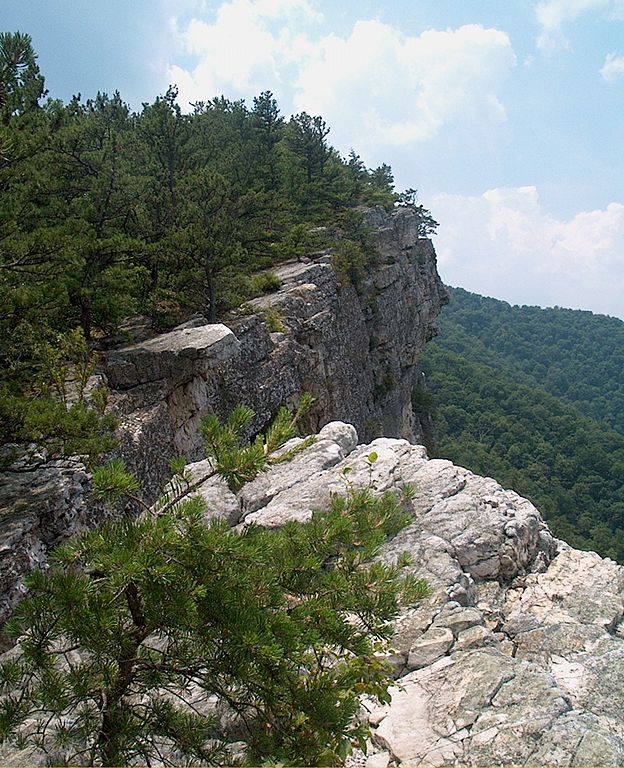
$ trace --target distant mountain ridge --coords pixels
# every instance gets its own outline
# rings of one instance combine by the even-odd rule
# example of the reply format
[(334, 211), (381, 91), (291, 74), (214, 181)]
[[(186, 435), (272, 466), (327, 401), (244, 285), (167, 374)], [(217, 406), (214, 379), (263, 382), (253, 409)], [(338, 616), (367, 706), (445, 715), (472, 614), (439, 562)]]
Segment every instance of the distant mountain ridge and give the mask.
[(425, 439), (432, 454), (450, 459), (480, 474), (487, 474), (531, 499), (542, 511), (558, 535), (575, 545), (624, 561), (624, 323), (617, 319), (573, 310), (520, 307), (451, 288), (451, 302), (439, 318), (440, 336), (426, 348), (421, 362), (427, 389), (415, 391), (414, 408), (423, 423), (432, 415), (435, 428)]

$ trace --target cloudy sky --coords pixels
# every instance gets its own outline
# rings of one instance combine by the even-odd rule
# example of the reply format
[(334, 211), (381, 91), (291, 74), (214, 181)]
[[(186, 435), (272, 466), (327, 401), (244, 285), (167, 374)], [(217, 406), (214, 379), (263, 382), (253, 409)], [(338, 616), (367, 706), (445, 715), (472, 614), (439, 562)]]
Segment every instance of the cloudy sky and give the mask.
[(31, 33), (51, 95), (66, 100), (79, 91), (84, 97), (117, 89), (135, 109), (164, 91), (169, 83), (178, 84), (182, 104), (219, 95), (250, 99), (264, 90), (273, 90), (285, 115), (303, 110), (323, 116), (332, 129), (329, 139), (345, 155), (353, 147), (370, 168), (385, 162), (393, 166), (398, 188), (417, 187), (421, 201), (441, 224), (435, 241), (444, 282), (515, 303), (565, 306), (624, 317), (624, 0), (235, 0), (2, 0), (0, 28)]

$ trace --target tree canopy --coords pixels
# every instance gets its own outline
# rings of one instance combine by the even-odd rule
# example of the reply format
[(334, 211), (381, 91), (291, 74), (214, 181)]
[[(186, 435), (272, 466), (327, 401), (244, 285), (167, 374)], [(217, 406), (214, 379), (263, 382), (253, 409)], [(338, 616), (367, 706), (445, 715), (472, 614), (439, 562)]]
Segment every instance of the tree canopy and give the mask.
[(446, 348), (467, 356), (473, 361), (504, 368), (506, 375), (517, 383), (537, 386), (549, 393), (575, 406), (585, 415), (603, 422), (624, 435), (624, 322), (618, 318), (598, 315), (585, 311), (556, 308), (545, 309), (527, 306), (511, 306), (506, 302), (473, 294), (460, 288), (450, 289), (452, 300), (440, 317), (440, 343)]

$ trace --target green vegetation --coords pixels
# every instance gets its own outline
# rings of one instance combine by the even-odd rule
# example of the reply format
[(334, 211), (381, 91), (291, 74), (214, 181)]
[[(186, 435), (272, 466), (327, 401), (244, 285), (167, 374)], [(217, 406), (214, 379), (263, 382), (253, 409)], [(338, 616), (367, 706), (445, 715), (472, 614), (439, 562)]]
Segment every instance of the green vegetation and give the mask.
[(287, 329), (286, 328), (282, 314), (278, 308), (270, 307), (264, 314), (264, 319), (270, 333), (283, 332)]
[[(329, 128), (321, 118), (303, 113), (284, 119), (271, 92), (260, 93), (251, 106), (221, 97), (194, 104), (190, 113), (183, 113), (174, 86), (134, 114), (117, 93), (84, 100), (78, 95), (67, 104), (47, 96), (28, 34), (0, 34), (0, 268), (0, 409), (6, 418), (2, 441), (29, 439), (83, 451), (71, 434), (59, 441), (64, 416), (37, 384), (45, 377), (45, 367), (33, 340), (69, 338), (79, 328), (90, 350), (103, 344), (125, 318), (137, 313), (150, 315), (156, 331), (171, 327), (198, 311), (211, 321), (255, 296), (278, 288), (278, 280), (268, 271), (272, 265), (337, 243), (342, 281), (361, 281), (372, 256), (354, 206), (408, 204), (417, 208), (427, 230), (435, 223), (413, 196), (401, 198), (394, 193), (391, 168), (368, 169), (354, 152), (345, 161), (328, 142)], [(45, 414), (28, 414), (36, 397)]]
[(425, 417), (433, 414), (436, 433), (431, 455), (443, 456), (478, 473), (494, 477), (500, 482), (533, 500), (557, 533), (573, 546), (593, 550), (624, 563), (624, 435), (606, 425), (621, 426), (624, 413), (618, 399), (624, 395), (622, 379), (624, 324), (616, 319), (568, 310), (511, 307), (507, 304), (453, 289), (451, 303), (440, 319), (440, 337), (425, 350), (422, 362), (428, 391), (416, 390), (413, 400), (415, 412)]
[(624, 435), (624, 323), (619, 319), (577, 310), (511, 306), (505, 302), (483, 297), (456, 288), (451, 290), (452, 301), (440, 317), (440, 342), (445, 348), (456, 352), (474, 362), (490, 365), (504, 371), (506, 376), (517, 383), (537, 386), (560, 399), (575, 406), (585, 415), (602, 422)]
[[(0, 388), (0, 443), (34, 443), (55, 455), (81, 455), (90, 457), (91, 461), (114, 447), (115, 443), (112, 433), (116, 425), (116, 418), (106, 412), (109, 391), (103, 386), (88, 387), (98, 358), (88, 347), (80, 328), (65, 334), (49, 334), (47, 340), (24, 337), (30, 358), (31, 380), (22, 380), (22, 390), (10, 383)], [(10, 453), (4, 458), (10, 463)], [(6, 372), (11, 377), (11, 367)]]
[[(276, 531), (252, 527), (239, 534), (221, 522), (204, 523), (204, 500), (191, 494), (197, 483), (180, 462), (167, 494), (151, 509), (139, 499), (139, 483), (118, 464), (107, 466), (97, 475), (101, 492), (111, 499), (126, 494), (145, 511), (141, 518), (108, 526), (57, 549), (50, 572), (29, 578), (30, 597), (19, 606), (9, 628), (19, 639), (19, 653), (0, 664), (0, 741), (43, 748), (51, 764), (122, 765), (160, 761), (166, 764), (231, 764), (237, 753), (231, 742), (245, 741), (246, 758), (254, 765), (266, 761), (300, 765), (334, 765), (345, 759), (353, 740), (363, 744), (368, 731), (354, 719), (362, 694), (387, 702), (390, 680), (382, 652), (401, 601), (411, 604), (428, 593), (424, 582), (399, 576), (405, 561), (390, 567), (374, 559), (382, 542), (408, 521), (393, 495), (373, 496), (370, 489), (351, 488), (345, 497), (334, 497), (328, 510), (316, 514), (308, 524), (291, 523)], [(308, 403), (293, 417), (283, 410), (270, 430), (246, 447), (239, 440), (251, 414), (239, 407), (224, 426), (212, 418), (202, 425), (208, 455), (233, 489), (265, 469), (273, 454), (292, 434)]]

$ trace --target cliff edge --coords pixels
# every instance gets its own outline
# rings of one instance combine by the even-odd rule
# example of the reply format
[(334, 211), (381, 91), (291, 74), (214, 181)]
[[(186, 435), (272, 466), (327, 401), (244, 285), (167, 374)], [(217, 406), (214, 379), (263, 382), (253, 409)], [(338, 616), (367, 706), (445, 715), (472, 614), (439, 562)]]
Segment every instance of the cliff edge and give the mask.
[[(332, 265), (333, 249), (276, 268), (282, 286), (276, 293), (250, 301), (243, 313), (227, 318), (227, 324), (209, 324), (200, 318), (166, 333), (108, 351), (104, 371), (111, 393), (110, 401), (119, 421), (117, 454), (140, 479), (148, 496), (155, 499), (169, 478), (171, 458), (182, 455), (193, 461), (203, 456), (199, 425), (205, 414), (214, 413), (223, 419), (241, 402), (256, 411), (250, 432), (263, 431), (282, 405), (295, 403), (305, 391), (317, 398), (309, 426), (314, 432), (333, 419), (349, 420), (366, 440), (382, 434), (413, 439), (417, 436), (410, 399), (418, 374), (416, 364), (424, 344), (436, 333), (435, 321), (448, 296), (436, 270), (436, 254), (430, 241), (419, 236), (420, 216), (408, 207), (388, 212), (380, 208), (362, 210), (363, 221), (377, 254), (367, 276), (357, 287), (339, 279)], [(23, 592), (22, 577), (33, 569), (44, 567), (49, 550), (79, 531), (98, 526), (107, 512), (90, 497), (90, 479), (78, 460), (47, 462), (43, 456), (35, 456), (31, 462), (20, 462), (0, 476), (0, 627)]]
[(378, 208), (364, 210), (362, 219), (377, 253), (366, 277), (356, 286), (338, 277), (332, 265), (333, 249), (273, 269), (282, 284), (277, 292), (248, 302), (243, 313), (226, 318), (225, 324), (205, 325), (200, 319), (171, 332), (109, 352), (106, 357), (106, 373), (121, 420), (122, 454), (155, 493), (167, 476), (169, 459), (175, 454), (197, 459), (201, 455), (200, 420), (209, 412), (225, 418), (237, 404), (244, 403), (257, 413), (251, 430), (262, 431), (282, 404), (294, 402), (305, 391), (317, 398), (310, 426), (314, 431), (335, 418), (352, 423), (364, 440), (383, 435), (413, 440), (418, 436), (410, 399), (418, 377), (417, 364), (423, 345), (436, 334), (436, 318), (449, 297), (437, 273), (435, 252), (431, 241), (419, 236), (419, 216), (409, 208), (398, 208), (389, 213)]
[[(331, 493), (345, 491), (345, 466), (351, 485), (370, 485), (379, 491), (412, 485), (411, 523), (384, 546), (382, 557), (392, 562), (408, 551), (416, 574), (427, 579), (434, 591), (428, 601), (406, 611), (396, 623), (391, 660), (398, 683), (388, 708), (362, 707), (373, 728), (371, 755), (358, 758), (370, 768), (399, 764), (420, 766), (516, 764), (535, 765), (620, 765), (624, 763), (624, 568), (592, 553), (575, 551), (553, 537), (537, 510), (525, 499), (444, 460), (429, 460), (419, 445), (410, 401), (421, 347), (435, 332), (435, 318), (446, 299), (430, 241), (418, 237), (418, 218), (408, 208), (387, 213), (376, 208), (364, 214), (380, 257), (358, 288), (337, 279), (330, 250), (277, 268), (282, 287), (274, 294), (251, 301), (245, 313), (213, 326), (198, 320), (167, 333), (108, 352), (106, 366), (114, 407), (121, 419), (119, 452), (155, 496), (167, 477), (170, 457), (182, 453), (194, 461), (201, 457), (198, 423), (206, 412), (224, 417), (241, 401), (256, 411), (254, 431), (264, 428), (279, 406), (308, 391), (318, 399), (310, 427), (319, 432), (318, 441), (286, 464), (276, 466), (234, 494), (217, 479), (199, 489), (208, 503), (208, 516), (224, 517), (231, 525), (276, 527), (291, 519), (304, 520), (326, 505)], [(20, 580), (29, 570), (45, 566), (48, 549), (80, 530), (97, 526), (104, 513), (90, 499), (90, 477), (77, 462), (38, 459), (7, 471), (0, 487), (0, 621), (24, 591)], [(379, 456), (372, 467), (365, 459), (372, 450)], [(359, 446), (357, 434), (371, 443)]]

